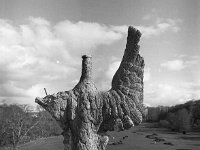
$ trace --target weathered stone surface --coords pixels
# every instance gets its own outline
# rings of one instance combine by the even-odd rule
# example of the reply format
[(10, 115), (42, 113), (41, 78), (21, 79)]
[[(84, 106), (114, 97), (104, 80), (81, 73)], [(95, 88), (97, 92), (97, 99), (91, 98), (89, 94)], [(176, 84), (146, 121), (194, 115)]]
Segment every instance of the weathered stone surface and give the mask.
[(104, 150), (108, 142), (108, 137), (104, 135), (98, 134), (101, 132), (111, 131), (115, 130), (120, 131), (126, 129), (128, 129), (136, 124), (141, 123), (143, 111), (143, 84), (144, 64), (144, 60), (139, 54), (139, 47), (138, 43), (141, 35), (139, 31), (132, 27), (129, 27), (128, 31), (127, 44), (123, 58), (119, 68), (115, 74), (112, 81), (112, 88), (106, 92), (98, 92), (92, 80), (92, 64), (91, 57), (84, 55), (82, 62), (82, 74), (79, 82), (71, 91), (60, 92), (55, 95), (48, 95), (43, 98), (36, 98), (36, 102), (44, 108), (57, 120), (63, 131), (65, 150)]

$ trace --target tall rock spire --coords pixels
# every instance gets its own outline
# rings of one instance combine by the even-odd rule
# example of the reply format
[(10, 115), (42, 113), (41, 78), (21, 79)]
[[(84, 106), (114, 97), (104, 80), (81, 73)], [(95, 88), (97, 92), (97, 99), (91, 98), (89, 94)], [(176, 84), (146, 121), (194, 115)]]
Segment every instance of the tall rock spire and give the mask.
[(86, 55), (82, 56), (82, 72), (79, 83), (71, 90), (57, 93), (56, 95), (48, 95), (43, 98), (36, 98), (36, 102), (48, 111), (57, 120), (63, 131), (65, 150), (104, 150), (108, 142), (108, 137), (98, 133), (100, 132), (127, 129), (142, 122), (143, 85), (144, 59), (139, 54), (139, 46), (138, 44), (141, 34), (138, 30), (132, 27), (129, 27), (126, 47), (122, 61), (119, 68), (115, 74), (112, 81), (112, 87), (110, 90), (103, 92), (97, 91), (97, 90), (92, 80), (92, 58)]
[(83, 55), (82, 58), (82, 73), (80, 81), (81, 79), (81, 81), (86, 80), (91, 80), (92, 78), (92, 57), (87, 55)]

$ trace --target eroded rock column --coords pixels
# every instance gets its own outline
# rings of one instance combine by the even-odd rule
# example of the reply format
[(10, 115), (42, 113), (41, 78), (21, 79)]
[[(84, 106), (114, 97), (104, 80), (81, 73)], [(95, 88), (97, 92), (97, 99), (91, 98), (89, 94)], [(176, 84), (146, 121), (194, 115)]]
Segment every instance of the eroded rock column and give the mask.
[(72, 90), (56, 93), (58, 94), (48, 95), (43, 98), (36, 98), (35, 102), (42, 106), (45, 109), (55, 118), (63, 130), (65, 150), (104, 150), (108, 142), (108, 136), (101, 136), (103, 132), (117, 130), (119, 131), (131, 128), (135, 125), (140, 124), (142, 120), (143, 108), (142, 101), (143, 103), (143, 84), (144, 64), (144, 60), (139, 53), (139, 45), (138, 45), (141, 34), (138, 30), (132, 27), (129, 27), (126, 47), (122, 61), (112, 80), (112, 88), (105, 92), (97, 91), (92, 79), (92, 60), (90, 56), (82, 55), (82, 74), (79, 82)]
[(92, 80), (92, 58), (89, 56), (84, 55), (83, 57), (82, 55), (83, 60), (82, 61), (82, 74), (79, 82), (74, 88), (71, 92), (71, 93), (68, 99), (69, 103), (68, 109), (67, 109), (65, 113), (69, 115), (68, 119), (69, 125), (69, 130), (67, 130), (65, 139), (64, 143), (68, 149), (68, 145), (72, 144), (72, 149), (75, 150), (103, 150), (105, 146), (101, 139), (101, 136), (98, 135), (97, 132), (102, 121), (102, 102), (98, 99), (97, 94), (97, 90)]

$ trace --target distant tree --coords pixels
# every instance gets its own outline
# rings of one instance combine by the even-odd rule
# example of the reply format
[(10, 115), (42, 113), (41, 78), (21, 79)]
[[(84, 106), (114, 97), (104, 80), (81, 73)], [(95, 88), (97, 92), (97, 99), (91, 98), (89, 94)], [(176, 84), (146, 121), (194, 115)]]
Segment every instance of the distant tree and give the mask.
[(179, 131), (190, 131), (191, 129), (191, 113), (185, 108), (178, 110), (177, 115), (178, 115), (179, 127)]
[(196, 101), (195, 105), (193, 107), (192, 112), (192, 116), (195, 124), (196, 122), (197, 124), (197, 120), (200, 120), (200, 100), (198, 101)]
[(41, 121), (37, 124), (37, 126), (29, 133), (32, 134), (31, 137), (46, 137), (60, 135), (62, 132), (62, 130), (56, 122), (54, 118), (52, 118), (52, 116), (45, 110), (38, 105), (37, 110), (38, 114), (37, 112), (38, 119), (39, 117)]
[(167, 114), (167, 119), (166, 119), (171, 125), (171, 129), (177, 131), (179, 130), (179, 123), (177, 114), (170, 112)]
[(22, 141), (24, 137), (26, 137), (31, 130), (39, 123), (40, 119), (33, 115), (29, 106), (27, 105), (5, 105), (1, 106), (1, 113), (0, 126), (0, 144), (2, 145), (11, 144), (13, 147), (13, 149), (16, 149), (18, 144)]
[(159, 110), (158, 121), (163, 120), (165, 120), (167, 118), (167, 114), (168, 114), (169, 107), (165, 106), (159, 106)]

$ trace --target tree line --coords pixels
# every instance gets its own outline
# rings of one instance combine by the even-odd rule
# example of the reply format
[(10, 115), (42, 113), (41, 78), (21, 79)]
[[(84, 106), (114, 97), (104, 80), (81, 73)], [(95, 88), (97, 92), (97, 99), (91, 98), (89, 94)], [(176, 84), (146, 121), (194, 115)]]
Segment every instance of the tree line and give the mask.
[(160, 122), (160, 125), (163, 126), (171, 128), (172, 130), (179, 131), (189, 131), (194, 130), (192, 131), (199, 130), (200, 130), (200, 100), (192, 100), (182, 104), (181, 104), (169, 107), (165, 106), (151, 107), (148, 108), (148, 113), (146, 117), (146, 121)]
[(15, 105), (17, 104), (12, 105), (2, 104), (4, 105), (0, 105), (0, 147), (7, 147), (5, 146), (13, 147), (13, 149), (16, 149), (18, 145), (39, 138), (43, 137), (56, 136), (61, 134), (62, 133), (62, 129), (58, 126), (56, 122), (49, 114), (49, 113), (42, 109), (41, 107), (37, 106), (37, 111), (33, 111), (29, 105)]

